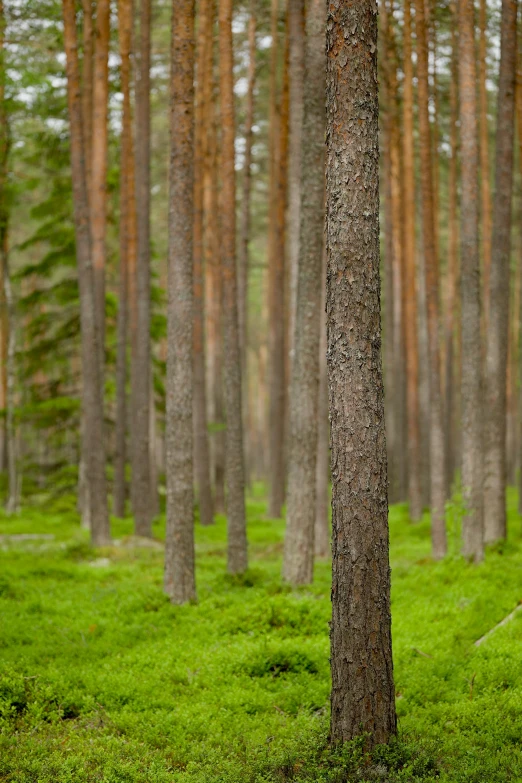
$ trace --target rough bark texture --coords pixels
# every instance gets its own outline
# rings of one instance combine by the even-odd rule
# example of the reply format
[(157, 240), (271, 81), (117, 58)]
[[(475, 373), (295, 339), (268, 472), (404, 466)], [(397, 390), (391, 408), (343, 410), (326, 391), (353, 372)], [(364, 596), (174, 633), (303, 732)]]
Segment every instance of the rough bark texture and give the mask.
[(70, 123), (70, 137), (74, 216), (80, 299), (80, 316), (82, 347), (82, 372), (83, 384), (82, 393), (83, 415), (85, 423), (84, 447), (86, 481), (90, 499), (91, 525), (91, 537), (94, 545), (104, 545), (110, 540), (105, 469), (105, 455), (103, 425), (103, 397), (99, 358), (99, 336), (97, 327), (95, 294), (91, 250), (88, 197), (85, 170), (85, 153), (83, 136), (75, 10), (74, 0), (63, 0), (64, 35), (67, 75), (67, 88)]
[(5, 103), (5, 50), (4, 46), (5, 32), (5, 20), (3, 0), (0, 0), (0, 243), (0, 307), (0, 472), (4, 472), (7, 468), (8, 458), (8, 443), (5, 412), (7, 407), (7, 376), (9, 325), (9, 317), (6, 292), (6, 280), (8, 275), (7, 262), (7, 254), (2, 252), (7, 243), (2, 241), (2, 237), (7, 237), (8, 231), (8, 213), (6, 196), (8, 149), (8, 121)]
[(226, 463), (228, 546), (227, 568), (230, 573), (240, 573), (247, 569), (247, 545), (244, 490), (245, 486), (242, 426), (242, 412), (241, 363), (238, 322), (236, 254), (235, 249), (236, 236), (235, 171), (235, 155), (234, 150), (235, 134), (233, 76), (232, 11), (232, 0), (219, 0), (219, 37), (222, 144), (222, 188), (221, 195), (223, 315), (224, 347), (224, 382), (227, 423), (226, 436)]
[(287, 243), (289, 290), (288, 323), (290, 364), (292, 361), (295, 349), (295, 331), (297, 300), (300, 223), (302, 152), (303, 118), (304, 114), (305, 41), (305, 0), (288, 0), (287, 5), (289, 48), (289, 103), (290, 107), (289, 130), (291, 141), (288, 164), (288, 218)]
[(85, 150), (90, 152), (86, 155), (85, 164), (86, 179), (88, 192), (90, 194), (91, 183), (92, 157), (90, 153), (92, 148), (93, 102), (94, 53), (94, 29), (93, 6), (92, 0), (82, 0), (83, 16), (82, 45), (82, 78), (81, 95), (82, 105), (83, 135)]
[(490, 287), (489, 283), (491, 266), (492, 214), (490, 175), (487, 85), (487, 39), (486, 35), (487, 21), (487, 0), (480, 0), (479, 11), (479, 27), (478, 68), (479, 94), (479, 149), (481, 180), (481, 230), (483, 274), (483, 299), (484, 303), (483, 318), (484, 334), (487, 334), (489, 318), (489, 295)]
[(419, 416), (419, 372), (417, 322), (416, 247), (415, 236), (415, 183), (414, 160), (413, 75), (411, 29), (411, 0), (405, 0), (404, 13), (404, 66), (403, 129), (403, 265), (404, 276), (403, 297), (405, 323), (410, 327), (405, 329), (407, 421), (408, 431), (408, 494), (410, 518), (414, 521), (418, 521), (422, 513), (422, 494)]
[(424, 6), (424, 0), (415, 0), (416, 13), (418, 92), (420, 153), (423, 241), (426, 278), (426, 298), (428, 329), (430, 398), (430, 495), (431, 517), (432, 551), (434, 558), (438, 559), (444, 556), (446, 552), (445, 504), (446, 498), (445, 445), (440, 363), (439, 330), (439, 294), (438, 265), (435, 242), (435, 218), (433, 188), (433, 170), (431, 148), (431, 135), (429, 115), (428, 53)]
[(194, 168), (194, 0), (173, 0), (172, 9), (170, 144), (169, 238), (168, 273), (168, 336), (166, 421), (167, 521), (165, 549), (165, 590), (173, 603), (180, 604), (196, 599), (194, 551), (193, 485), (193, 286)]
[(204, 101), (209, 98), (206, 83), (210, 76), (206, 68), (208, 46), (210, 46), (208, 17), (210, 13), (211, 0), (202, 0), (199, 7), (197, 59), (197, 74), (195, 124), (194, 199), (194, 282), (193, 368), (194, 374), (194, 457), (195, 477), (198, 490), (199, 515), (201, 524), (208, 525), (213, 523), (213, 505), (210, 475), (210, 455), (207, 422), (207, 404), (205, 364), (204, 315), (203, 242), (204, 214), (204, 170), (205, 152), (208, 130), (206, 123), (208, 111)]
[(108, 99), (109, 87), (108, 64), (110, 33), (110, 0), (98, 0), (95, 29), (95, 47), (93, 89), (92, 149), (85, 146), (85, 152), (88, 159), (91, 155), (92, 167), (90, 193), (90, 205), (92, 256), (96, 302), (96, 315), (98, 323), (99, 343), (99, 357), (102, 380), (104, 376), (105, 354), (105, 277), (106, 255), (107, 201), (108, 133)]
[(331, 741), (346, 741), (368, 732), (368, 746), (388, 741), (396, 730), (391, 640), (389, 549), (387, 515), (387, 476), (381, 355), (379, 249), (377, 46), (377, 4), (372, 0), (355, 3), (329, 0), (327, 26), (327, 233), (328, 264), (327, 285), (328, 350), (332, 459), (333, 563), (331, 645), (332, 690), (331, 705)]
[(132, 452), (132, 504), (134, 513), (136, 535), (151, 536), (152, 508), (152, 495), (153, 489), (151, 480), (149, 419), (150, 413), (150, 384), (151, 362), (150, 331), (150, 56), (151, 0), (141, 0), (140, 11), (139, 44), (136, 91), (136, 184), (137, 218), (136, 309), (136, 324), (131, 373)]
[(484, 535), (486, 544), (506, 537), (506, 379), (510, 300), (509, 292), (510, 272), (512, 198), (514, 153), (514, 119), (516, 74), (517, 0), (502, 0), (501, 47), (497, 116), (495, 175), (495, 192), (493, 218), (493, 233), (489, 299), (490, 307), (487, 340), (485, 374), (485, 403), (488, 414), (485, 418), (484, 501)]
[(461, 396), (462, 416), (462, 459), (461, 478), (466, 512), (463, 520), (462, 537), (462, 550), (464, 555), (479, 560), (483, 558), (483, 484), (482, 381), (479, 238), (478, 136), (476, 86), (477, 78), (475, 53), (473, 0), (459, 0), (459, 74), (461, 150), (461, 292), (462, 344)]
[[(521, 295), (519, 315), (519, 367), (518, 371), (519, 393), (519, 421), (518, 425), (519, 431), (518, 452), (519, 472), (518, 481), (519, 495), (518, 506), (519, 514), (522, 514), (522, 297)], [(516, 112), (518, 147), (518, 157), (520, 170), (522, 171), (522, 67), (522, 58), (520, 55), (520, 38), (519, 40), (519, 56), (516, 89)], [(520, 251), (519, 265), (522, 265), (522, 233), (520, 239)], [(521, 199), (520, 208), (522, 214), (522, 201)]]
[(329, 443), (328, 396), (328, 384), (326, 355), (327, 351), (326, 316), (325, 312), (326, 302), (326, 249), (323, 241), (323, 262), (321, 282), (320, 338), (319, 345), (319, 378), (318, 411), (317, 457), (316, 470), (316, 501), (314, 546), (315, 556), (321, 558), (327, 557), (331, 551), (330, 540), (329, 511), (329, 470), (330, 466)]
[(115, 436), (116, 442), (113, 508), (115, 516), (123, 517), (125, 513), (126, 487), (125, 473), (126, 461), (126, 440), (127, 406), (126, 390), (129, 307), (129, 280), (131, 265), (131, 256), (135, 258), (135, 201), (133, 196), (134, 186), (131, 182), (134, 178), (134, 158), (132, 134), (131, 97), (132, 8), (132, 0), (118, 0), (119, 47), (121, 62), (121, 86), (123, 97), (120, 174), (120, 232), (119, 299), (117, 331), (116, 402), (116, 413)]
[(277, 103), (278, 21), (279, 4), (276, 0), (272, 1), (272, 48), (270, 69), (270, 118), (270, 210), (271, 234), (269, 244), (268, 292), (269, 316), (269, 479), (270, 490), (268, 513), (270, 517), (280, 517), (285, 494), (285, 416), (286, 388), (285, 365), (286, 352), (285, 345), (285, 234), (286, 178), (288, 139), (288, 64), (286, 56), (285, 61), (280, 108)]
[(290, 437), (289, 446), (287, 524), (284, 549), (283, 577), (292, 584), (307, 584), (313, 580), (318, 415), (319, 369), (319, 348), (322, 288), (322, 267), (324, 216), (325, 54), (325, 11), (324, 0), (311, 0), (307, 10), (304, 109), (301, 157), (302, 161), (301, 178), (302, 187), (300, 209), (301, 227), (300, 231), (295, 330), (290, 392)]

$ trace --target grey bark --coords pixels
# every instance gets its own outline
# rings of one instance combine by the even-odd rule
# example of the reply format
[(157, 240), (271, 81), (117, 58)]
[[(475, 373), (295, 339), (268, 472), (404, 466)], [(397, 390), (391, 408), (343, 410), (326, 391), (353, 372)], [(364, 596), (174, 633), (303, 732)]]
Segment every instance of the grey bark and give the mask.
[(329, 510), (329, 470), (330, 466), (329, 449), (328, 392), (327, 364), (326, 357), (327, 349), (326, 316), (325, 312), (326, 302), (326, 252), (324, 247), (323, 256), (323, 266), (321, 284), (321, 297), (319, 356), (319, 380), (318, 413), (317, 457), (316, 472), (316, 499), (314, 544), (315, 556), (322, 558), (327, 557), (331, 551), (330, 541)]

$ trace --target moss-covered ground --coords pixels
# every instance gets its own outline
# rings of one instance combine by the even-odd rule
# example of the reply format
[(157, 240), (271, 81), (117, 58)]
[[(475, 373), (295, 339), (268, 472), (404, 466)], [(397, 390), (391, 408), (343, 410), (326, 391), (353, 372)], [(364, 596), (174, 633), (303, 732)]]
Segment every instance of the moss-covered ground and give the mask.
[[(334, 752), (327, 749), (329, 678), (329, 562), (318, 562), (313, 587), (291, 590), (280, 580), (284, 524), (266, 519), (263, 498), (251, 498), (247, 509), (251, 567), (245, 578), (231, 579), (225, 572), (226, 524), (222, 517), (213, 528), (197, 528), (197, 605), (172, 607), (162, 592), (162, 548), (139, 546), (131, 539), (132, 520), (113, 521), (113, 534), (120, 544), (100, 551), (91, 550), (68, 500), (0, 519), (0, 737), (0, 780), (16, 783), (91, 783), (190, 783), (297, 781), (435, 780), (472, 783), (522, 782), (522, 610), (478, 647), (473, 643), (512, 611), (522, 599), (522, 541), (515, 496), (510, 494), (509, 541), (489, 551), (484, 564), (473, 566), (458, 556), (458, 506), (448, 509), (449, 556), (441, 563), (430, 560), (429, 517), (413, 527), (402, 505), (390, 510), (393, 634), (399, 741), (367, 758), (357, 742)], [(7, 536), (26, 533), (54, 535), (52, 539), (13, 540)], [(153, 533), (161, 541), (165, 524), (159, 519)]]

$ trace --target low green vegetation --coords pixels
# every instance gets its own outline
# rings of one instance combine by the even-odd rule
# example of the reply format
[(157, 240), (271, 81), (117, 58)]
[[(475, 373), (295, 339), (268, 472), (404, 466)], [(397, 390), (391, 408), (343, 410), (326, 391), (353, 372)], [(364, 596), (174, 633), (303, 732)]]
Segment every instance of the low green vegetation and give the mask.
[[(280, 574), (284, 523), (265, 519), (262, 498), (249, 502), (250, 571), (238, 580), (225, 574), (225, 521), (221, 517), (213, 528), (197, 530), (198, 605), (172, 607), (162, 593), (162, 545), (143, 546), (131, 537), (131, 520), (113, 522), (116, 545), (105, 550), (91, 551), (68, 499), (56, 507), (27, 510), (19, 517), (0, 519), (0, 780), (16, 783), (91, 783), (186, 783), (269, 783), (283, 781), (433, 781), (485, 783), (522, 781), (522, 610), (478, 647), (473, 643), (512, 611), (522, 598), (522, 544), (514, 494), (510, 499), (510, 541), (488, 552), (485, 564), (473, 567), (455, 554), (438, 564), (430, 560), (429, 519), (412, 527), (403, 506), (391, 508), (392, 607), (399, 741), (366, 757), (359, 741), (334, 752), (327, 747), (329, 682), (329, 563), (317, 563), (314, 586), (292, 591), (282, 584)], [(455, 552), (458, 535), (459, 506), (450, 507), (448, 531)], [(54, 538), (13, 540), (13, 534), (48, 534)], [(155, 536), (163, 538), (162, 520), (155, 526)]]

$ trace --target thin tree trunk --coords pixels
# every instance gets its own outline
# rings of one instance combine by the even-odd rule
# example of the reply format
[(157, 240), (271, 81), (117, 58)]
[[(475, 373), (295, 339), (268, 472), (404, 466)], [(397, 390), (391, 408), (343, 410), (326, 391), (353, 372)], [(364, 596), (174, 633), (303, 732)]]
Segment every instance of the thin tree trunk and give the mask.
[(245, 422), (247, 417), (247, 408), (246, 401), (248, 397), (246, 385), (247, 355), (247, 329), (248, 321), (247, 316), (249, 249), (251, 217), (252, 153), (254, 114), (254, 97), (256, 77), (256, 6), (257, 0), (250, 0), (248, 31), (248, 49), (249, 53), (248, 72), (248, 83), (246, 99), (246, 112), (244, 133), (245, 145), (245, 153), (243, 171), (243, 188), (241, 208), (238, 268), (238, 311), (243, 383), (244, 387), (243, 402), (243, 417)]
[(452, 43), (450, 97), (450, 140), (451, 156), (449, 166), (448, 203), (448, 225), (449, 231), (446, 310), (445, 339), (446, 343), (445, 396), (447, 475), (447, 495), (450, 496), (456, 468), (456, 453), (455, 432), (456, 428), (455, 413), (456, 404), (454, 371), (455, 367), (455, 311), (457, 303), (458, 271), (459, 267), (458, 250), (459, 237), (457, 212), (458, 164), (458, 40), (458, 21), (456, 3), (452, 1), (451, 6), (452, 23), (451, 38)]
[(222, 188), (221, 195), (222, 237), (222, 277), (224, 349), (224, 379), (226, 418), (226, 458), (228, 553), (227, 565), (229, 573), (241, 573), (247, 569), (247, 545), (244, 490), (245, 486), (242, 422), (241, 360), (238, 321), (236, 253), (235, 152), (235, 135), (233, 69), (232, 0), (219, 0), (219, 37), (222, 146)]
[(463, 521), (463, 554), (478, 561), (483, 558), (483, 466), (482, 411), (480, 294), (478, 186), (478, 144), (475, 43), (474, 38), (474, 11), (473, 0), (459, 0), (459, 73), (461, 152), (461, 278), (462, 362), (461, 385), (462, 425), (462, 479), (463, 495), (466, 511)]
[[(522, 515), (522, 296), (521, 296), (519, 316), (519, 366), (518, 371), (519, 393), (519, 442), (518, 446), (519, 450), (519, 466), (518, 487), (519, 491), (518, 504), (518, 510), (520, 515)], [(522, 67), (522, 59), (520, 56), (520, 45), (516, 88), (516, 111), (518, 146), (518, 159), (521, 175), (522, 173)], [(520, 255), (518, 263), (522, 267), (522, 228), (522, 219), (519, 225), (520, 237)], [(521, 199), (521, 218), (522, 216), (522, 197)]]
[(106, 254), (107, 204), (108, 132), (108, 102), (109, 88), (108, 63), (110, 32), (110, 0), (98, 0), (95, 28), (95, 46), (93, 92), (92, 148), (85, 147), (87, 159), (91, 155), (92, 164), (90, 195), (90, 208), (92, 255), (96, 303), (96, 315), (98, 323), (101, 377), (103, 383), (105, 359), (105, 276)]
[(311, 0), (307, 10), (304, 105), (301, 158), (302, 164), (300, 180), (302, 184), (300, 209), (301, 225), (300, 232), (295, 331), (290, 393), (290, 430), (288, 484), (287, 524), (284, 549), (283, 576), (289, 583), (306, 584), (313, 582), (318, 421), (319, 369), (319, 348), (322, 294), (322, 267), (324, 220), (324, 145), (325, 123), (324, 107), (325, 85), (325, 12), (324, 0)]
[(326, 249), (323, 242), (323, 256), (321, 286), (320, 334), (319, 347), (319, 378), (318, 411), (317, 459), (316, 468), (316, 496), (314, 548), (316, 558), (326, 558), (331, 552), (330, 542), (329, 515), (329, 470), (330, 466), (329, 449), (328, 392), (327, 361), (326, 357), (327, 349), (326, 316), (325, 312), (326, 304)]
[(136, 289), (136, 326), (133, 347), (131, 378), (132, 450), (132, 487), (131, 496), (137, 535), (151, 536), (152, 500), (150, 434), (149, 430), (151, 354), (150, 341), (150, 66), (151, 0), (140, 0), (140, 27), (136, 91), (136, 190), (137, 212), (137, 258), (135, 283)]
[(485, 381), (485, 401), (488, 414), (485, 420), (484, 459), (484, 542), (489, 543), (506, 537), (506, 381), (510, 299), (509, 295), (514, 143), (514, 121), (516, 76), (517, 0), (502, 0), (501, 47), (497, 109), (495, 180), (491, 268), (489, 298), (490, 308), (486, 350)]
[(428, 331), (430, 396), (430, 490), (432, 551), (434, 559), (439, 559), (446, 554), (445, 503), (446, 497), (445, 446), (440, 364), (439, 329), (439, 283), (438, 264), (435, 243), (435, 220), (433, 190), (433, 168), (431, 148), (431, 134), (429, 116), (428, 54), (424, 6), (424, 0), (415, 0), (416, 13), (418, 93), (423, 235), (424, 253), (426, 277), (426, 296)]
[(83, 136), (75, 10), (74, 0), (63, 0), (64, 36), (67, 70), (67, 87), (70, 121), (70, 136), (74, 215), (80, 296), (80, 315), (82, 344), (83, 404), (83, 415), (85, 422), (85, 435), (84, 446), (86, 481), (90, 498), (91, 522), (91, 537), (94, 545), (104, 545), (110, 540), (105, 469), (105, 452), (103, 428), (103, 397), (99, 361), (99, 338), (96, 315), (96, 305), (91, 250), (88, 198), (85, 170), (85, 152)]
[(286, 54), (285, 60), (280, 112), (277, 108), (277, 24), (279, 5), (277, 0), (272, 1), (272, 47), (270, 81), (271, 108), (269, 120), (271, 124), (270, 145), (270, 166), (271, 170), (270, 199), (271, 236), (269, 246), (268, 298), (269, 302), (269, 457), (270, 491), (268, 513), (270, 517), (281, 517), (285, 493), (284, 451), (285, 447), (285, 406), (286, 388), (285, 365), (285, 244), (286, 171), (288, 142), (288, 111), (285, 107), (288, 103), (288, 73), (288, 64)]
[(0, 240), (2, 257), (1, 262), (4, 268), (3, 278), (4, 286), (4, 296), (7, 312), (8, 334), (6, 372), (7, 377), (6, 412), (7, 462), (8, 470), (8, 490), (6, 508), (7, 514), (14, 514), (18, 509), (18, 445), (14, 419), (15, 397), (15, 359), (16, 337), (14, 317), (14, 303), (8, 263), (8, 240), (6, 215), (2, 215), (2, 223)]
[(194, 217), (194, 0), (172, 0), (170, 152), (168, 294), (167, 420), (166, 425), (167, 497), (167, 522), (165, 552), (165, 590), (173, 603), (182, 604), (196, 599), (195, 576), (193, 498), (193, 243)]
[(490, 177), (487, 84), (487, 39), (486, 35), (487, 23), (487, 0), (480, 0), (479, 13), (479, 27), (478, 68), (479, 94), (479, 148), (481, 179), (481, 213), (482, 245), (483, 279), (483, 298), (484, 304), (483, 319), (484, 335), (487, 334), (489, 319), (489, 301), (491, 258), (492, 211)]
[(91, 154), (92, 146), (93, 111), (93, 89), (94, 67), (94, 46), (95, 42), (94, 31), (93, 0), (82, 0), (83, 14), (83, 32), (82, 86), (81, 90), (83, 130), (85, 150), (87, 151), (85, 165), (87, 186), (89, 197), (91, 192), (92, 158)]
[(300, 224), (301, 186), (301, 170), (304, 100), (305, 50), (305, 0), (288, 0), (287, 5), (289, 48), (289, 132), (291, 140), (288, 162), (288, 228), (287, 249), (289, 273), (289, 289), (288, 324), (290, 365), (292, 362), (295, 349), (295, 331), (297, 300)]
[(390, 579), (387, 509), (387, 474), (381, 355), (379, 256), (379, 186), (377, 46), (377, 7), (373, 0), (341, 3), (329, 0), (327, 27), (327, 233), (328, 270), (327, 281), (328, 350), (333, 492), (333, 541), (331, 655), (332, 684), (331, 709), (331, 738), (334, 743), (347, 741), (365, 733), (367, 747), (386, 742), (396, 733), (396, 721), (391, 642)]
[(404, 276), (403, 295), (404, 316), (407, 327), (405, 331), (407, 420), (408, 432), (408, 494), (410, 519), (415, 522), (420, 519), (422, 512), (421, 460), (420, 447), (419, 408), (419, 370), (417, 320), (416, 250), (415, 235), (415, 184), (414, 161), (413, 74), (411, 32), (411, 0), (405, 0), (404, 11), (404, 79), (403, 116), (403, 261)]
[[(4, 472), (8, 466), (7, 402), (7, 396), (8, 377), (7, 373), (9, 333), (9, 315), (6, 292), (6, 282), (8, 273), (7, 264), (7, 241), (0, 243), (0, 252), (2, 256), (0, 260), (0, 472)], [(7, 196), (6, 191), (9, 135), (8, 128), (8, 120), (5, 102), (5, 17), (3, 0), (0, 0), (0, 227), (1, 237), (7, 237), (8, 223)]]
[(198, 490), (199, 514), (201, 524), (208, 525), (213, 523), (213, 504), (210, 474), (210, 455), (207, 422), (207, 401), (205, 367), (204, 317), (203, 240), (204, 218), (204, 167), (208, 128), (205, 121), (209, 114), (204, 102), (208, 95), (205, 82), (210, 77), (206, 71), (207, 51), (212, 42), (208, 38), (209, 30), (208, 17), (211, 12), (211, 0), (202, 0), (199, 7), (197, 59), (197, 75), (195, 121), (194, 201), (194, 277), (193, 310), (194, 314), (193, 337), (194, 407), (194, 457), (195, 477)]

